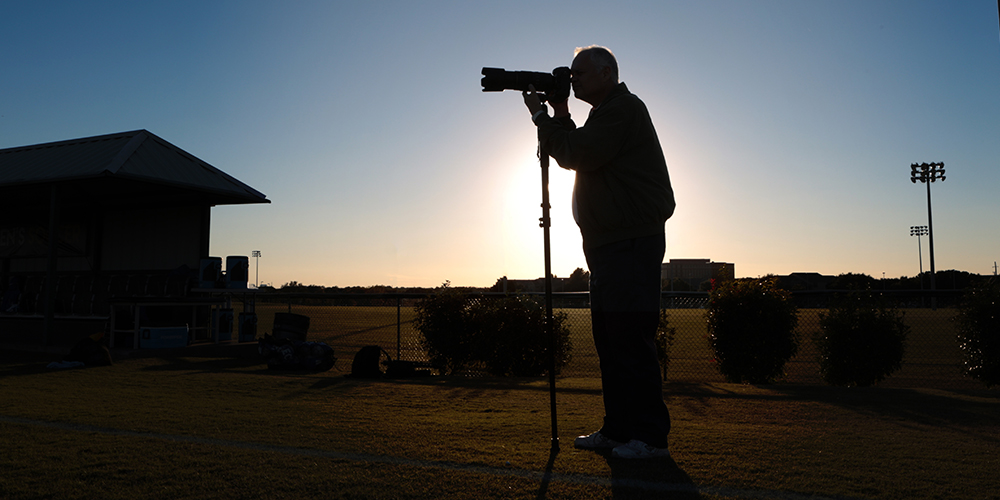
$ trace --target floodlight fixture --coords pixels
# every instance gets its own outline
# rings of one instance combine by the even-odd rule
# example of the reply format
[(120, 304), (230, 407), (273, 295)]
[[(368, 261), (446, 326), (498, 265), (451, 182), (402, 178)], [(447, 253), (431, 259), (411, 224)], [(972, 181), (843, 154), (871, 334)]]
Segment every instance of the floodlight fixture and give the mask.
[(929, 183), (938, 180), (944, 181), (946, 179), (945, 175), (944, 162), (939, 162), (937, 163), (933, 163), (911, 164), (911, 182), (915, 184), (918, 180), (923, 183)]

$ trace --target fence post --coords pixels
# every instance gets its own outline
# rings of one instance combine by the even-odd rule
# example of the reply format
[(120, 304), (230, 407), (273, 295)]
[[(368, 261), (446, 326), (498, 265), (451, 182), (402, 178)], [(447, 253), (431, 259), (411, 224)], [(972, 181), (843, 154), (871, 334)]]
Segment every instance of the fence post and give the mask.
[(396, 297), (397, 315), (397, 360), (401, 360), (401, 297), (398, 296)]

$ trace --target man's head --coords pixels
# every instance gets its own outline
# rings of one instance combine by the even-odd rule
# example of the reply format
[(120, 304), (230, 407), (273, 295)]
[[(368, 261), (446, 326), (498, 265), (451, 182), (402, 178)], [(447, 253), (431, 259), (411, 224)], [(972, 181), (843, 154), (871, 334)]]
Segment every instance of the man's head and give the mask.
[(599, 105), (618, 83), (618, 65), (615, 57), (609, 49), (599, 46), (590, 46), (576, 49), (575, 56), (571, 69), (572, 73), (572, 84), (575, 97), (594, 106)]

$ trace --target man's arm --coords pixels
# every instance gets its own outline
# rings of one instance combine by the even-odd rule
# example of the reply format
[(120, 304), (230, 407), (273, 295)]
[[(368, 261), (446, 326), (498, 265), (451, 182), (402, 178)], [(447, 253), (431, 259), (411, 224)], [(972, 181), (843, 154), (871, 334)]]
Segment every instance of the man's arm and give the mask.
[(582, 128), (561, 126), (564, 120), (538, 120), (539, 137), (545, 150), (564, 168), (580, 171), (591, 171), (602, 167), (612, 161), (621, 151), (630, 134), (634, 132), (634, 110), (624, 102), (616, 102), (615, 105), (604, 105), (589, 118)]

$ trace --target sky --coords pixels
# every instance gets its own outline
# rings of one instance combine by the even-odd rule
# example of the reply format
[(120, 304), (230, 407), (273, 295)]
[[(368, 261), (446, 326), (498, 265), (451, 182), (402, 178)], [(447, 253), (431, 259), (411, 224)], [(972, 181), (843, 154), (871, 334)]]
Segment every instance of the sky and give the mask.
[[(265, 194), (270, 204), (213, 207), (210, 254), (218, 256), (262, 254), (251, 262), (251, 281), (280, 286), (291, 281), (328, 286), (491, 286), (498, 278), (531, 279), (544, 276), (540, 202), (541, 188), (534, 126), (518, 92), (482, 93), (481, 67), (547, 72), (571, 64), (574, 47), (607, 45), (619, 59), (621, 80), (647, 104), (663, 148), (677, 201), (676, 214), (666, 223), (666, 260), (695, 258), (732, 263), (737, 277), (799, 272), (864, 273), (876, 277), (912, 276), (930, 267), (928, 237), (910, 237), (910, 226), (928, 225), (927, 186), (909, 181), (911, 163), (945, 162), (946, 181), (931, 184), (936, 268), (991, 274), (1000, 256), (1000, 195), (1000, 34), (996, 1), (767, 0), (504, 2), (450, 1), (253, 1), (91, 2), (37, 0), (4, 4), (0, 18), (0, 149), (144, 128)], [(552, 205), (552, 271), (562, 278), (586, 264), (569, 204), (574, 174), (552, 163), (550, 189)], [(571, 97), (569, 107), (578, 124), (584, 123), (590, 106)]]

